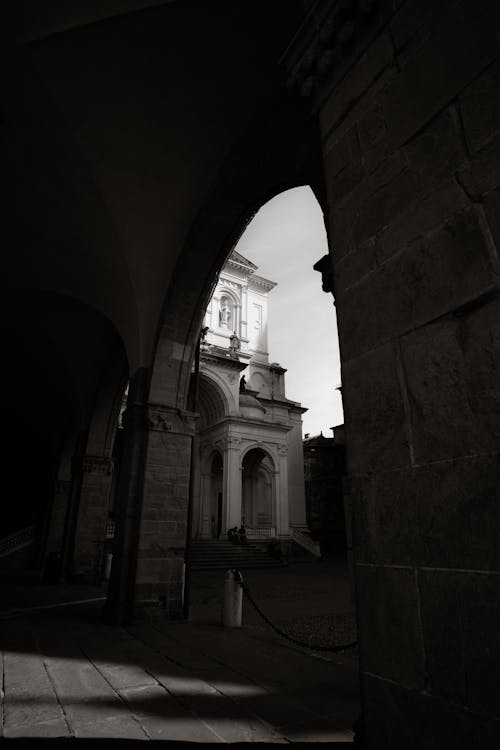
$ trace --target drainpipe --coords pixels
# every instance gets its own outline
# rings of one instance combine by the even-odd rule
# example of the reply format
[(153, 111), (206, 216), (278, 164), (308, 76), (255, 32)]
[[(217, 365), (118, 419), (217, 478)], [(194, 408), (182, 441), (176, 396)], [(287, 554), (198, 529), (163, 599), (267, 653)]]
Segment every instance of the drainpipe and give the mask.
[[(194, 486), (195, 439), (195, 435), (193, 435), (191, 444), (189, 488), (187, 514), (187, 525), (185, 549), (184, 564), (183, 608), (183, 613), (184, 619), (188, 619), (189, 615), (190, 600), (189, 596), (190, 576), (190, 562), (193, 508)], [(201, 340), (201, 334), (199, 334), (195, 354), (195, 365), (193, 377), (193, 385), (191, 411), (195, 413), (197, 406), (199, 382), (200, 350)]]

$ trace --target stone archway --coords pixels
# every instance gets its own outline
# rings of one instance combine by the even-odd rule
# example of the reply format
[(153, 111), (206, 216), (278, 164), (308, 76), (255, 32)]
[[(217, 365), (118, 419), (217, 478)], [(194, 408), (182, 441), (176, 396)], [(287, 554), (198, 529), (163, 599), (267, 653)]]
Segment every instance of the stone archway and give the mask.
[(276, 493), (274, 464), (269, 454), (260, 448), (253, 448), (244, 455), (242, 462), (242, 521), (249, 530), (249, 536), (253, 532), (265, 534), (266, 532), (274, 536), (276, 527)]

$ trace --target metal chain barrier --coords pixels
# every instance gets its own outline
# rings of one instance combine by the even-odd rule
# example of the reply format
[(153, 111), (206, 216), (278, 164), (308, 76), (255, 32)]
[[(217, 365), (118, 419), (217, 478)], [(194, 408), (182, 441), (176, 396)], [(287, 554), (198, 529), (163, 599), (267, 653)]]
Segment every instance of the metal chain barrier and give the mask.
[(301, 641), (289, 635), (277, 627), (262, 611), (253, 598), (248, 588), (241, 579), (239, 583), (243, 591), (243, 593), (263, 620), (278, 634), (284, 638), (297, 645), (303, 647), (316, 651), (320, 651), (334, 653), (345, 651), (355, 647), (359, 644), (357, 640), (350, 643), (337, 645), (334, 646), (316, 645)]

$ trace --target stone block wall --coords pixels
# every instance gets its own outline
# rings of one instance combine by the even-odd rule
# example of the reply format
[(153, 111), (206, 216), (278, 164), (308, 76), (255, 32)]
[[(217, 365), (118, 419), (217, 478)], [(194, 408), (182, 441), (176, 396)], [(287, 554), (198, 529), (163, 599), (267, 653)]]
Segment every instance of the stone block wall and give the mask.
[(409, 0), (361, 2), (317, 4), (287, 60), (292, 82), (310, 99), (322, 132), (328, 204), (327, 222), (339, 328), (349, 483), (352, 509), (364, 722), (367, 748), (488, 748), (500, 734), (500, 692), (495, 682), (500, 666), (500, 502), (500, 6), (495, 2)]
[(140, 608), (141, 603), (156, 603), (172, 620), (182, 616), (185, 544), (187, 537), (187, 528), (192, 436), (194, 432), (194, 415), (171, 408), (150, 405), (148, 409), (148, 435), (141, 519), (140, 524), (135, 585), (135, 601)]
[(113, 459), (109, 457), (87, 455), (82, 459), (81, 472), (81, 480), (79, 493), (73, 556), (70, 573), (73, 579), (93, 583), (99, 583), (102, 579), (106, 529), (111, 498), (111, 492), (114, 464)]

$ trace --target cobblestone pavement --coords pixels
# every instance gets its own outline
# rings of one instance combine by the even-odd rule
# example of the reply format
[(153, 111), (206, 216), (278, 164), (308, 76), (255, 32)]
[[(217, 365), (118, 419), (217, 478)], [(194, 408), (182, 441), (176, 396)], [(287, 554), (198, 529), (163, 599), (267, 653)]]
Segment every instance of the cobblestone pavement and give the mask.
[[(336, 742), (341, 744), (352, 741), (352, 726), (358, 714), (357, 656), (354, 652), (320, 658), (276, 635), (245, 606), (242, 628), (228, 629), (220, 625), (221, 574), (194, 576), (191, 583), (191, 616), (189, 621), (140, 623), (126, 628), (104, 626), (100, 621), (100, 602), (16, 614), (13, 590), (0, 625), (3, 683), (1, 724), (4, 742), (19, 738), (120, 738), (131, 740), (163, 740), (202, 743), (238, 742), (277, 743)], [(345, 577), (332, 566), (311, 565), (280, 569), (266, 576), (266, 571), (248, 572), (244, 578), (267, 615), (297, 634), (314, 634), (315, 638), (331, 637), (331, 625), (343, 617), (345, 632), (351, 632), (352, 614)], [(76, 587), (61, 599), (81, 599), (82, 590)], [(336, 590), (336, 612), (332, 612), (331, 586)], [(98, 598), (103, 589), (84, 592)], [(41, 589), (36, 602), (42, 607), (43, 598)], [(55, 589), (48, 596), (53, 605)]]

